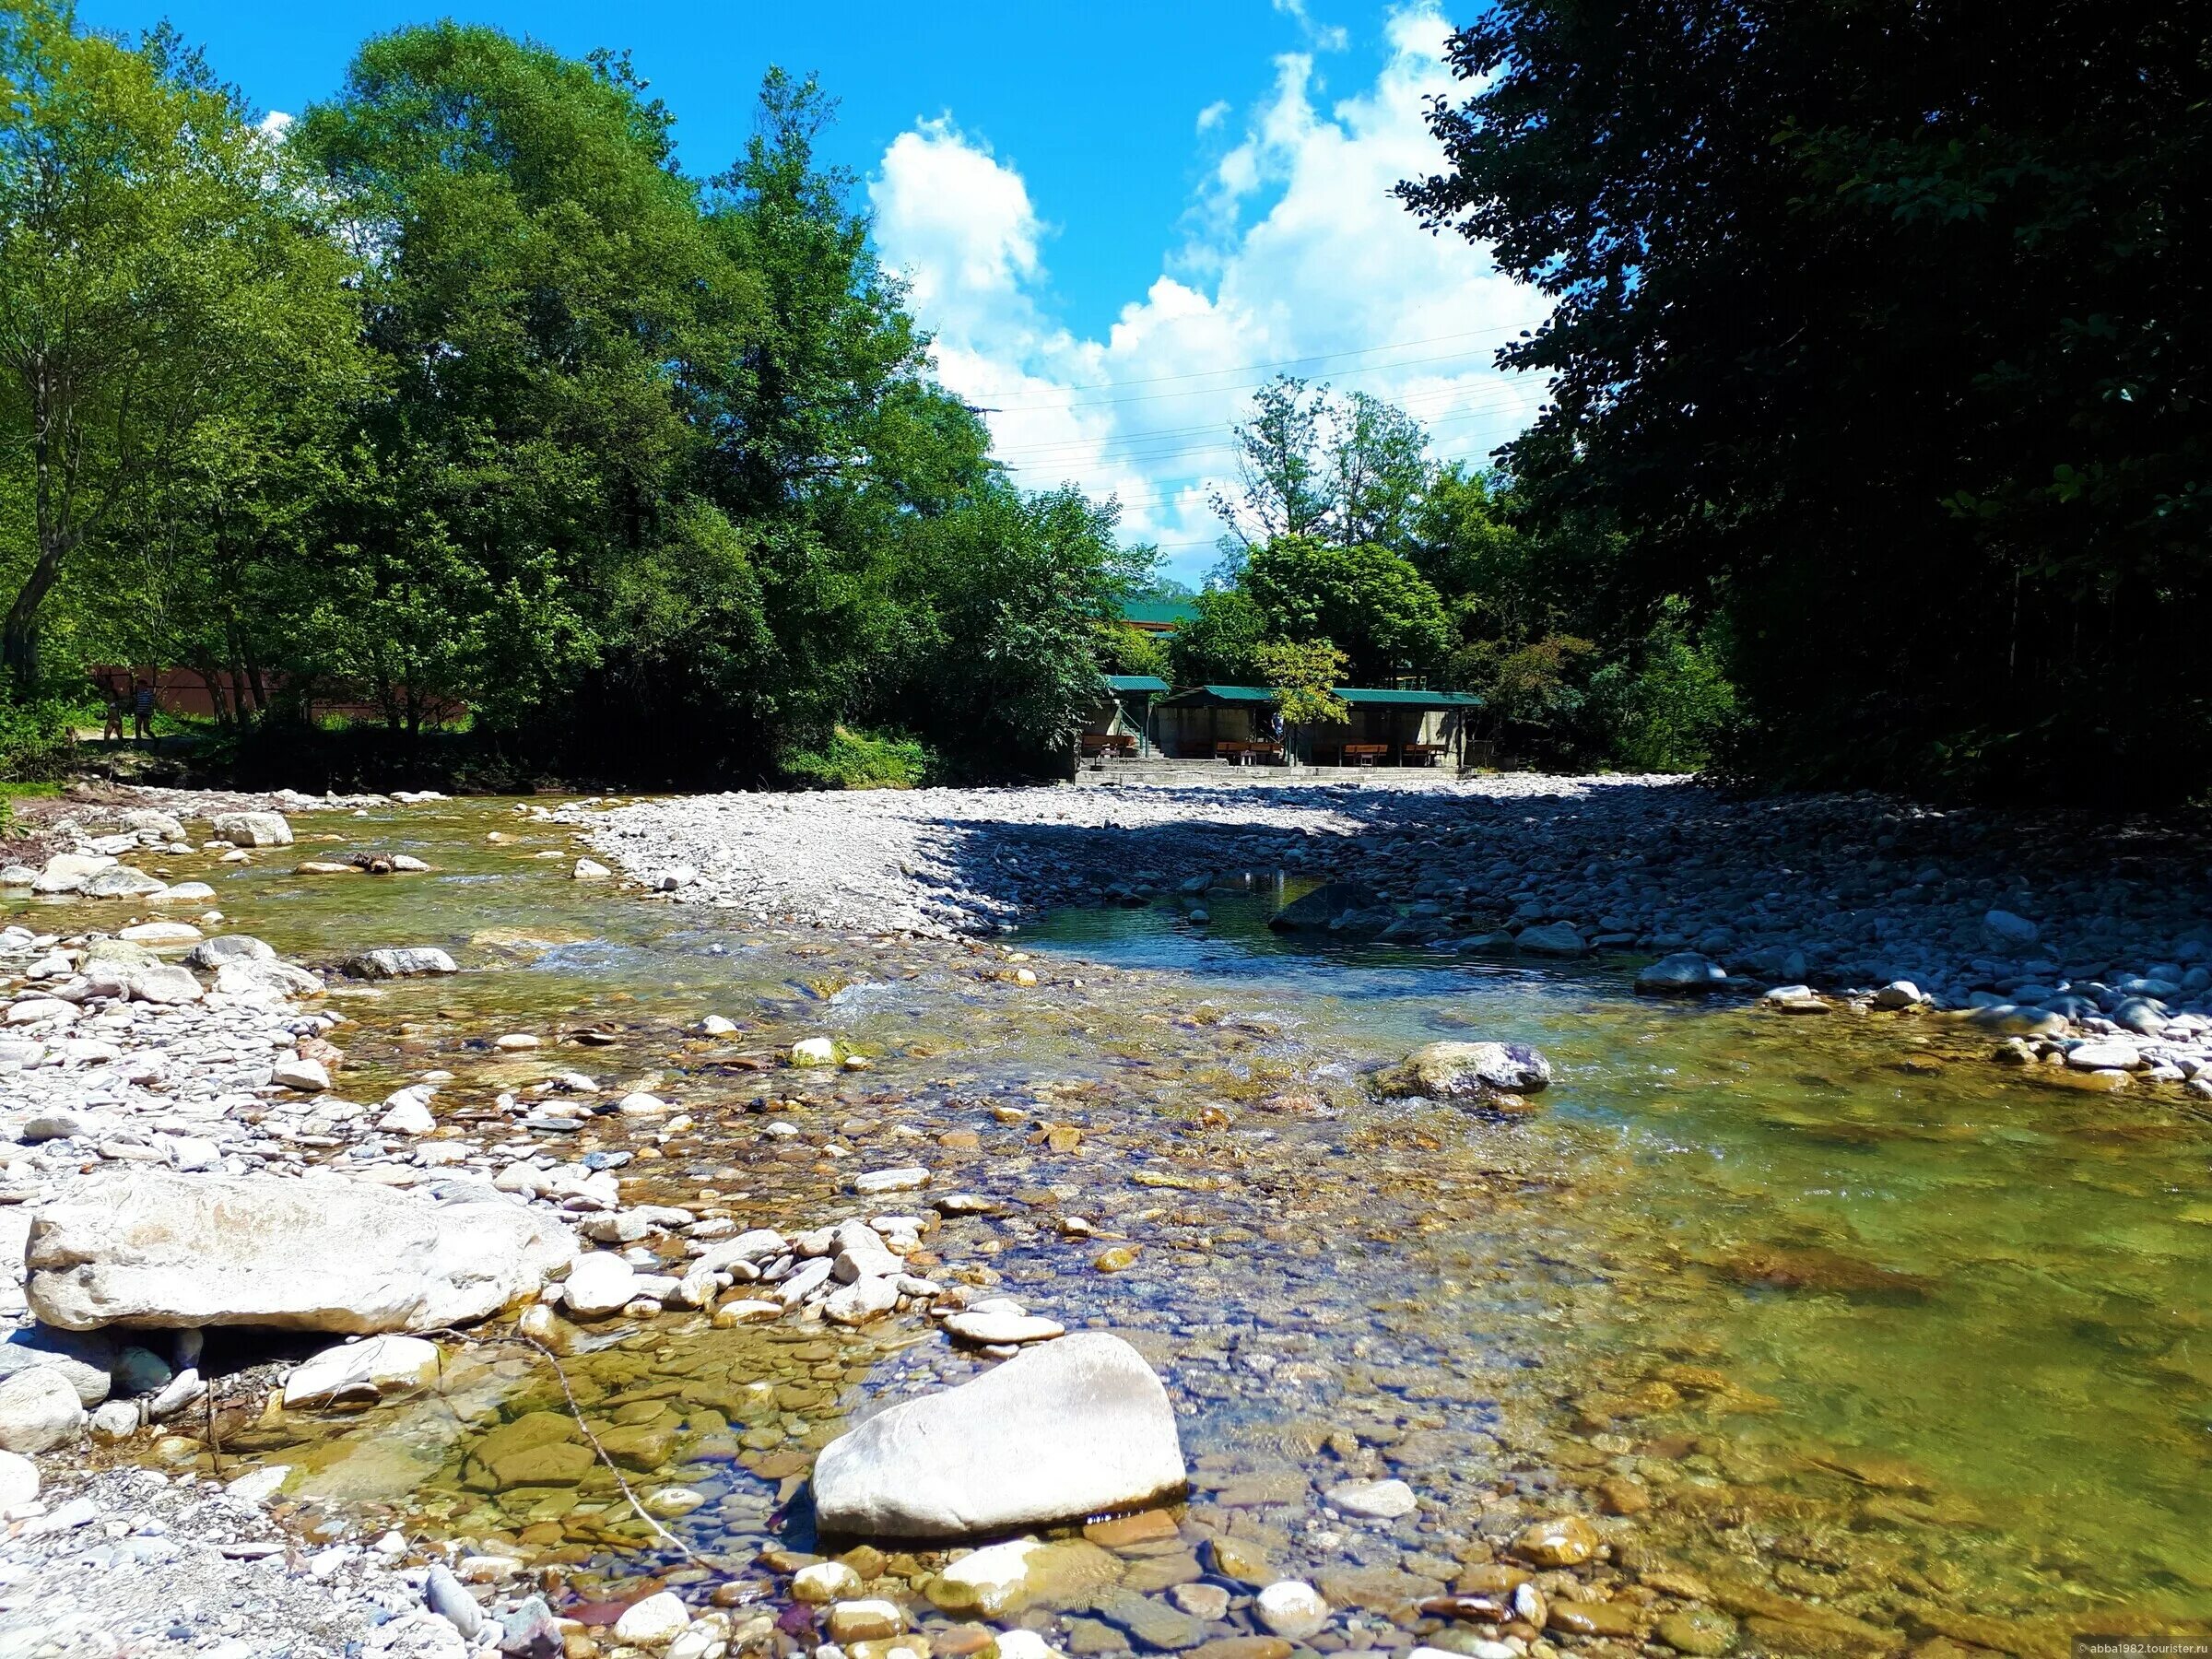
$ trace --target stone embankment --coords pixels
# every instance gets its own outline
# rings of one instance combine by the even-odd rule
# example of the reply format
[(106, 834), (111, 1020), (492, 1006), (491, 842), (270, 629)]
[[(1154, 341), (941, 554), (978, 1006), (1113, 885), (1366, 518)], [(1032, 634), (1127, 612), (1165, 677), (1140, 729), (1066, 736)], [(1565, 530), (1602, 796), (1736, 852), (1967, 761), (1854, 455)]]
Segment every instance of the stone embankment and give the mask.
[(1939, 811), (1871, 794), (1733, 798), (1677, 779), (1517, 775), (1414, 790), (1312, 784), (925, 791), (853, 795), (733, 794), (564, 810), (561, 820), (590, 827), (594, 847), (634, 879), (679, 901), (724, 906), (759, 921), (945, 936), (993, 934), (1054, 907), (1168, 904), (1204, 926), (1208, 893), (1285, 876), (1360, 886), (1369, 898), (1325, 906), (1313, 932), (1440, 952), (1560, 962), (1657, 959), (1639, 985), (1652, 994), (1749, 994), (1783, 1013), (1938, 1011), (1971, 1019), (2003, 1041), (1996, 1056), (2109, 1088), (2137, 1077), (2212, 1097), (2212, 866), (2202, 838), (2183, 824), (2095, 822), (2084, 814)]

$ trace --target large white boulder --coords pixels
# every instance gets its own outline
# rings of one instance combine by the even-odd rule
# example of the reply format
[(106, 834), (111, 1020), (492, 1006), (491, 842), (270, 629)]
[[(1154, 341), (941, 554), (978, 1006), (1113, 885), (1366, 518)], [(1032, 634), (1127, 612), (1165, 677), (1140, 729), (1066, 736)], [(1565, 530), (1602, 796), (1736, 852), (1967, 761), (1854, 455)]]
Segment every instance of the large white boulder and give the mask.
[(214, 837), (219, 841), (228, 841), (234, 846), (250, 848), (291, 845), (294, 839), (289, 824), (281, 814), (269, 811), (246, 811), (214, 815), (210, 821)]
[(87, 1330), (111, 1324), (159, 1328), (241, 1325), (354, 1333), (429, 1329), (479, 1319), (539, 1288), (547, 1274), (579, 1250), (573, 1233), (541, 1212), (500, 1199), (443, 1205), (371, 1183), (333, 1179), (191, 1176), (138, 1169), (93, 1176), (35, 1216), (27, 1250), (27, 1300), (40, 1321), (65, 1330)]
[(25, 1454), (42, 1453), (74, 1442), (84, 1431), (87, 1415), (76, 1390), (53, 1368), (37, 1368), (18, 1372), (0, 1382), (0, 1449)]
[(1171, 1406), (1157, 1375), (1128, 1343), (1104, 1333), (1081, 1333), (1025, 1352), (963, 1385), (892, 1406), (831, 1442), (820, 1454), (813, 1476), (818, 1523), (824, 1533), (904, 1537), (952, 1537), (1076, 1519), (1094, 1512), (1147, 1504), (1181, 1492), (1187, 1477)]
[(117, 866), (118, 861), (112, 856), (101, 854), (58, 853), (50, 858), (32, 883), (34, 892), (49, 895), (79, 892), (95, 874)]

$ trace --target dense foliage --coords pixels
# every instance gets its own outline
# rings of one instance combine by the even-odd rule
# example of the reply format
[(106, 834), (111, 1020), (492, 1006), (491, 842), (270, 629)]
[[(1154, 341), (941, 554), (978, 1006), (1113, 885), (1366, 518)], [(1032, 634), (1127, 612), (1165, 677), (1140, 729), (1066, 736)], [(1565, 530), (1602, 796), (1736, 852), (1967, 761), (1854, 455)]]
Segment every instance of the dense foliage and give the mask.
[(1449, 169), (1401, 190), (1424, 220), (1493, 245), (1500, 263), (1552, 299), (1549, 322), (1503, 351), (1504, 361), (1554, 378), (1549, 409), (1508, 452), (1522, 526), (1554, 554), (1579, 542), (1623, 616), (1679, 593), (1695, 606), (1645, 650), (1641, 670), (1695, 703), (1713, 698), (1669, 657), (1713, 618), (1743, 704), (1736, 763), (1775, 782), (1843, 781), (2146, 798), (2200, 791), (2212, 760), (2212, 710), (2194, 649), (2212, 581), (2206, 530), (2211, 318), (2203, 301), (2212, 43), (2194, 10), (2045, 0), (2005, 13), (1900, 0), (1680, 0), (1621, 9), (1563, 0), (1501, 0), (1453, 40), (1450, 61), (1473, 91), (1431, 113)]
[[(1256, 394), (1250, 418), (1235, 427), (1243, 490), (1215, 504), (1230, 529), (1215, 583), (1191, 599), (1198, 614), (1172, 640), (1171, 677), (1178, 684), (1260, 683), (1280, 688), (1416, 682), (1477, 692), (1485, 700), (1474, 728), (1513, 757), (1547, 764), (1676, 771), (1702, 767), (1736, 716), (1712, 633), (1679, 594), (1641, 594), (1621, 578), (1621, 539), (1591, 515), (1539, 519), (1510, 477), (1430, 463), (1420, 422), (1369, 394), (1345, 397), (1282, 377)], [(1314, 682), (1305, 669), (1327, 662), (1337, 679)], [(1300, 724), (1327, 719), (1319, 705), (1301, 706)]]
[(0, 595), (11, 695), (78, 686), (91, 663), (180, 664), (225, 682), (224, 724), (271, 726), (335, 694), (365, 702), (403, 736), (465, 719), (476, 741), (552, 769), (635, 778), (769, 777), (785, 757), (808, 780), (909, 781), (925, 749), (956, 770), (1020, 771), (1061, 748), (1095, 698), (1098, 643), (1140, 561), (1118, 547), (1114, 512), (1067, 491), (1030, 497), (1006, 481), (978, 417), (936, 384), (899, 282), (879, 267), (848, 180), (815, 159), (830, 105), (815, 85), (771, 72), (747, 150), (711, 182), (676, 167), (669, 114), (618, 55), (576, 61), (485, 28), (441, 22), (367, 41), (339, 90), (279, 137), (166, 32), (130, 44), (81, 29), (64, 6), (29, 5), (0, 26)]

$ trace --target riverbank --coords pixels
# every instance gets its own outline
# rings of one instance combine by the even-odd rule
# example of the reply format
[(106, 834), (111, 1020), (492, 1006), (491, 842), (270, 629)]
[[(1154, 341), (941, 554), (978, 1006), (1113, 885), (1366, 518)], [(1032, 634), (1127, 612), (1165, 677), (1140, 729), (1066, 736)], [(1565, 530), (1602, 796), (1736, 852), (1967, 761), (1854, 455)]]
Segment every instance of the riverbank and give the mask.
[[(1432, 951), (1541, 958), (1702, 956), (1724, 971), (1694, 988), (1758, 994), (1803, 984), (1849, 1005), (1956, 1011), (2016, 1044), (2006, 1057), (2084, 1072), (2142, 1074), (2212, 1097), (2212, 880), (2196, 823), (2142, 820), (2100, 823), (2082, 814), (1938, 811), (1873, 794), (1737, 799), (1679, 779), (1516, 775), (1413, 790), (1312, 783), (925, 791), (832, 795), (735, 794), (564, 809), (559, 820), (589, 828), (594, 848), (636, 880), (681, 902), (727, 907), (762, 924), (989, 937), (1058, 907), (1168, 903), (1202, 911), (1208, 889), (1288, 876), (1362, 884), (1402, 912), (1382, 938)], [(1816, 1013), (1828, 1000), (1783, 994), (1776, 1005)]]

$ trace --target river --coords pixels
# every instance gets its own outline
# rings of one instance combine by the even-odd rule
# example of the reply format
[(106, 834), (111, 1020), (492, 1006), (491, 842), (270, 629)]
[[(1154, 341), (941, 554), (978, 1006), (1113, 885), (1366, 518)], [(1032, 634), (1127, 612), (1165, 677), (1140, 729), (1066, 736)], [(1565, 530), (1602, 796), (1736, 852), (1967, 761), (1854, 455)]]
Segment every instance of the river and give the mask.
[[(1742, 1585), (1755, 1644), (1792, 1651), (1758, 1597), (1839, 1609), (1877, 1629), (1947, 1632), (2041, 1654), (2069, 1631), (2205, 1618), (2212, 1598), (2212, 1124), (2177, 1105), (2051, 1086), (1986, 1063), (1987, 1037), (1933, 1018), (1661, 1005), (1631, 995), (1622, 968), (1503, 969), (1416, 953), (1286, 945), (1264, 923), (1289, 888), (1269, 870), (1212, 898), (1203, 928), (1167, 907), (1060, 912), (990, 947), (769, 932), (566, 877), (575, 835), (490, 801), (300, 818), (300, 846), (244, 867), (177, 857), (170, 873), (215, 882), (225, 924), (316, 966), (374, 945), (443, 945), (465, 970), (451, 980), (333, 990), (350, 1064), (338, 1088), (363, 1100), (440, 1068), (440, 1118), (485, 1145), (535, 1151), (547, 1137), (512, 1127), (494, 1099), (561, 1069), (660, 1090), (687, 1112), (674, 1129), (603, 1117), (551, 1151), (630, 1152), (636, 1196), (718, 1205), (746, 1226), (807, 1224), (856, 1208), (838, 1192), (853, 1169), (912, 1160), (997, 1212), (945, 1220), (928, 1247), (1060, 1320), (1128, 1334), (1163, 1373), (1183, 1416), (1195, 1516), (1370, 1608), (1371, 1643), (1404, 1642), (1388, 1610), (1483, 1561), (1514, 1524), (1566, 1507), (1618, 1512), (1617, 1554)], [(977, 1364), (914, 1334), (718, 1329), (676, 1315), (581, 1338), (568, 1364), (584, 1406), (629, 1433), (631, 1477), (679, 1537), (718, 1567), (812, 1544), (801, 1478), (812, 1451), (867, 1400), (972, 1374)], [(443, 1394), (353, 1418), (229, 1424), (226, 1462), (285, 1461), (310, 1506), (497, 1543), (606, 1601), (644, 1578), (700, 1585), (717, 1574), (666, 1549), (603, 1486), (487, 1490), (483, 1441), (559, 1400), (542, 1365), (494, 1349), (459, 1356)], [(1363, 1073), (1423, 1041), (1473, 1036), (1534, 1042), (1559, 1073), (1533, 1116), (1508, 1122), (1370, 1099)], [(1395, 1528), (1346, 1526), (1318, 1503), (1334, 1480), (1400, 1476), (1430, 1501)], [(315, 840), (422, 856), (431, 874), (382, 877), (291, 875)], [(872, 1058), (867, 1071), (795, 1074), (772, 1063), (792, 1041), (837, 1034)], [(506, 1032), (541, 1034), (543, 1050), (495, 1048)], [(740, 1029), (710, 1041), (695, 1027), (714, 1013)], [(1134, 1265), (1094, 1266), (1117, 1243)]]

